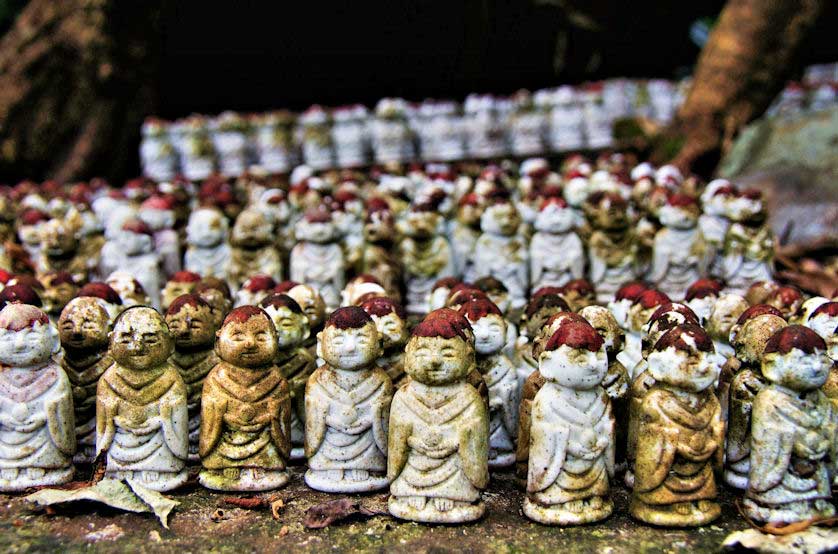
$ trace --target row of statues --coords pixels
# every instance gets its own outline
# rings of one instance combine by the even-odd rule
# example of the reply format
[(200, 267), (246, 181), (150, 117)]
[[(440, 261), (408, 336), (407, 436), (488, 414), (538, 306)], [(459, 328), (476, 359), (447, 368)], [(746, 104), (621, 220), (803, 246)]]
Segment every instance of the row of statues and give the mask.
[[(5, 491), (66, 483), (73, 478), (73, 463), (104, 459), (106, 476), (135, 480), (154, 490), (173, 490), (186, 482), (189, 462), (200, 462), (199, 483), (219, 491), (263, 491), (285, 486), (293, 459), (307, 458), (306, 484), (315, 489), (338, 494), (390, 489), (389, 511), (398, 518), (426, 522), (463, 522), (480, 518), (486, 509), (480, 497), (493, 471), (513, 467), (527, 493), (522, 510), (527, 517), (546, 524), (570, 525), (600, 521), (614, 511), (609, 489), (621, 468), (633, 492), (629, 511), (638, 520), (655, 525), (687, 526), (707, 524), (720, 515), (717, 478), (745, 491), (744, 510), (755, 521), (788, 522), (834, 515), (830, 492), (838, 451), (837, 378), (833, 360), (838, 346), (838, 303), (815, 297), (789, 316), (769, 304), (752, 304), (738, 296), (728, 341), (735, 354), (725, 361), (695, 311), (642, 284), (632, 282), (620, 290), (631, 302), (629, 313), (647, 316), (641, 335), (642, 353), (630, 372), (622, 363), (631, 357), (623, 345), (624, 332), (611, 310), (592, 303), (574, 312), (560, 294), (545, 289), (529, 304), (527, 322), (541, 326), (520, 349), (529, 351), (537, 366), (505, 354), (507, 319), (486, 293), (466, 285), (449, 295), (446, 307), (429, 312), (407, 335), (403, 309), (387, 296), (374, 296), (332, 312), (317, 335), (316, 358), (306, 346), (311, 324), (299, 304), (287, 293), (271, 293), (258, 303), (231, 309), (219, 326), (209, 303), (193, 292), (178, 297), (164, 315), (147, 306), (131, 306), (111, 319), (99, 297), (80, 296), (67, 303), (56, 326), (36, 306), (12, 301), (0, 311), (0, 395), (2, 399), (0, 488)], [(402, 340), (400, 364), (383, 352), (394, 326)], [(728, 309), (724, 293), (711, 308), (708, 321)]]
[(165, 492), (186, 483), (190, 464), (200, 464), (199, 483), (216, 491), (263, 491), (287, 484), (290, 464), (306, 462), (305, 482), (314, 489), (337, 494), (389, 489), (392, 515), (423, 522), (465, 522), (481, 517), (485, 510), (481, 497), (493, 471), (512, 470), (527, 494), (522, 511), (537, 522), (566, 525), (599, 521), (614, 511), (609, 490), (618, 474), (632, 490), (631, 514), (654, 525), (702, 525), (717, 518), (719, 481), (745, 491), (744, 509), (753, 520), (790, 522), (833, 514), (830, 493), (838, 442), (832, 400), (838, 401), (838, 377), (834, 369), (838, 304), (771, 281), (773, 241), (761, 196), (719, 179), (706, 185), (667, 166), (633, 165), (628, 156), (613, 154), (593, 162), (573, 156), (554, 172), (544, 159), (515, 164), (375, 168), (365, 172), (295, 172), (289, 185), (280, 177), (162, 183), (135, 180), (119, 190), (100, 183), (22, 183), (0, 194), (7, 207), (0, 277), (0, 491), (69, 482), (75, 465), (101, 461), (107, 474)]

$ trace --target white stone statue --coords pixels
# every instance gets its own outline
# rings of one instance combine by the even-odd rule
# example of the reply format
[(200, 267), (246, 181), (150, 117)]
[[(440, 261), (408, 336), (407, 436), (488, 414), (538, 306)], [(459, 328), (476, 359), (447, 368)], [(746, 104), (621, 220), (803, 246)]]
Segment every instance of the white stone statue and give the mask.
[(307, 284), (316, 289), (326, 304), (327, 313), (340, 306), (340, 293), (345, 284), (346, 272), (344, 255), (339, 241), (338, 230), (334, 223), (331, 213), (325, 210), (311, 210), (296, 224), (295, 231), (298, 243), (290, 253), (290, 280)]
[(72, 458), (76, 449), (73, 401), (70, 383), (62, 368), (51, 359), (60, 349), (58, 333), (45, 314), (35, 306), (14, 303), (6, 306), (0, 313), (0, 446), (0, 492), (21, 491), (30, 487), (65, 484), (72, 479), (74, 472)]
[(191, 271), (205, 277), (215, 277), (226, 279), (230, 260), (230, 247), (228, 241), (228, 225), (226, 217), (218, 210), (210, 208), (202, 208), (191, 212), (187, 226), (187, 249), (185, 254), (184, 269)]
[(561, 287), (571, 280), (584, 278), (586, 260), (584, 248), (581, 240), (574, 230), (576, 216), (563, 198), (548, 198), (542, 205), (535, 220), (536, 231), (531, 240), (529, 252), (531, 284), (533, 291), (545, 286)]

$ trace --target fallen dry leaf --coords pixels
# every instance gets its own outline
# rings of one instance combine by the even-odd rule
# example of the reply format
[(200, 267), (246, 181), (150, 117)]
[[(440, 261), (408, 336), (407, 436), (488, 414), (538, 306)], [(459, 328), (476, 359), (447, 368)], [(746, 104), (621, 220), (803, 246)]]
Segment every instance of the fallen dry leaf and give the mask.
[(360, 515), (368, 517), (380, 515), (387, 515), (387, 512), (361, 505), (359, 503), (348, 498), (341, 498), (316, 505), (311, 507), (306, 511), (303, 523), (307, 528), (314, 529), (324, 528), (336, 522), (355, 515)]
[(221, 500), (225, 503), (244, 509), (257, 509), (266, 505), (267, 503), (266, 499), (259, 497), (226, 497)]
[(271, 513), (274, 520), (278, 520), (280, 516), (280, 512), (285, 508), (285, 504), (282, 498), (277, 498), (270, 503), (271, 509)]
[(284, 525), (285, 526), (282, 526), (278, 534), (279, 537), (283, 537), (289, 534), (290, 530), (288, 526)]

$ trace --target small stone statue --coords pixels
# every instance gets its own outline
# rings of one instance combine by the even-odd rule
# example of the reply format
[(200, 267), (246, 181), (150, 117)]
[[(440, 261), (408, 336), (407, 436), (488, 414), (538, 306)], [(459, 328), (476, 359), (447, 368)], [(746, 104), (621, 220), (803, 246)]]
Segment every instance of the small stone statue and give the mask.
[(364, 310), (354, 306), (339, 309), (332, 313), (318, 337), (318, 351), (325, 364), (316, 370), (309, 378), (305, 394), (306, 417), (305, 448), (309, 469), (305, 475), (306, 484), (316, 490), (345, 493), (371, 491), (387, 487), (387, 442), (389, 413), (393, 390), (390, 377), (374, 363), (381, 352), (377, 330), (374, 322)]
[(743, 506), (745, 513), (754, 520), (776, 523), (792, 523), (809, 519), (835, 516), (835, 509), (831, 502), (831, 476), (836, 458), (838, 443), (835, 439), (838, 420), (834, 406), (819, 389), (827, 380), (832, 363), (826, 354), (826, 343), (813, 331), (803, 326), (793, 325), (781, 329), (769, 339), (763, 352), (762, 374), (769, 384), (758, 393), (753, 404), (751, 432), (751, 462), (747, 490)]
[(597, 304), (597, 295), (592, 283), (584, 278), (570, 280), (564, 286), (560, 287), (559, 294), (568, 304), (573, 312), (577, 312), (586, 307)]
[(617, 354), (622, 350), (624, 343), (624, 334), (613, 315), (607, 308), (600, 306), (588, 306), (579, 311), (579, 315), (583, 317), (594, 328), (604, 341), (608, 360), (608, 370), (602, 382), (602, 386), (610, 399), (612, 412), (616, 423), (615, 432), (615, 464), (618, 469), (625, 464), (626, 430), (628, 423), (629, 380), (628, 371), (617, 358)]
[(118, 293), (112, 287), (105, 283), (99, 282), (90, 282), (83, 286), (77, 293), (77, 297), (88, 297), (95, 298), (97, 302), (105, 309), (112, 323), (124, 308), (122, 300)]
[(181, 269), (181, 256), (180, 239), (175, 228), (175, 207), (172, 198), (161, 196), (152, 196), (142, 203), (138, 212), (138, 217), (149, 226), (153, 233), (155, 251), (160, 257), (164, 275), (170, 278)]
[(316, 359), (303, 344), (308, 338), (310, 333), (308, 320), (297, 302), (292, 298), (284, 294), (273, 294), (263, 299), (260, 305), (273, 321), (277, 336), (277, 355), (274, 362), (289, 385), (292, 406), (291, 417), (290, 438), (292, 447), (290, 458), (295, 460), (304, 458), (305, 410), (305, 388), (309, 377), (316, 367)]
[(296, 224), (295, 231), (298, 242), (290, 253), (290, 278), (295, 281), (306, 284), (317, 290), (325, 303), (327, 311), (331, 312), (340, 306), (340, 291), (344, 288), (346, 277), (346, 263), (339, 239), (338, 232), (330, 212), (325, 209), (317, 209), (306, 212), (305, 217)]
[(100, 377), (97, 390), (96, 425), (96, 456), (106, 455), (106, 477), (118, 479), (135, 479), (147, 488), (158, 491), (173, 490), (187, 481), (188, 432), (187, 389), (176, 369), (168, 360), (174, 349), (174, 343), (163, 317), (152, 308), (137, 306), (123, 311), (116, 320), (110, 336), (110, 354), (115, 363)]
[(614, 475), (615, 425), (608, 396), (600, 384), (608, 369), (607, 355), (603, 339), (589, 324), (580, 322), (568, 322), (559, 326), (547, 342), (539, 358), (539, 371), (546, 381), (534, 398), (530, 431), (530, 450), (527, 493), (523, 508), (524, 514), (535, 521), (548, 524), (571, 525), (594, 522), (608, 517), (614, 509), (609, 495), (609, 481)]
[(186, 230), (187, 247), (184, 258), (184, 269), (206, 277), (227, 278), (231, 256), (230, 246), (228, 242), (228, 225), (226, 217), (218, 210), (214, 208), (202, 208), (194, 211), (190, 214)]
[(164, 311), (168, 309), (174, 300), (183, 295), (193, 293), (195, 288), (201, 280), (201, 276), (193, 272), (184, 270), (176, 272), (169, 278), (162, 291), (161, 296), (161, 304)]
[(586, 218), (592, 230), (588, 242), (589, 280), (597, 285), (598, 302), (609, 302), (613, 297), (615, 292), (626, 282), (638, 277), (638, 243), (630, 222), (627, 202), (619, 194), (598, 192), (589, 195), (584, 205)]
[(77, 294), (79, 287), (72, 275), (66, 272), (61, 271), (57, 272), (51, 272), (41, 275), (39, 279), (45, 288), (41, 295), (43, 311), (50, 317), (51, 322), (57, 324), (58, 320), (63, 309)]
[(376, 297), (363, 302), (360, 307), (367, 312), (375, 323), (382, 345), (382, 352), (375, 364), (387, 373), (396, 389), (405, 381), (406, 377), (404, 370), (404, 348), (409, 336), (406, 320), (408, 316), (401, 306), (389, 298), (381, 297)]
[(708, 273), (710, 261), (706, 243), (697, 224), (700, 211), (694, 198), (687, 195), (675, 193), (669, 196), (666, 205), (659, 209), (658, 216), (663, 228), (656, 233), (654, 241), (652, 265), (648, 279), (663, 292), (674, 297), (682, 297), (690, 284)]
[(40, 257), (36, 262), (39, 273), (43, 273), (55, 271), (62, 271), (70, 273), (74, 279), (80, 282), (85, 282), (89, 276), (87, 260), (80, 252), (80, 246), (77, 228), (68, 222), (61, 219), (52, 219), (41, 226), (41, 247), (39, 251)]
[(743, 297), (733, 294), (721, 294), (715, 302), (708, 315), (705, 326), (708, 333), (713, 340), (716, 353), (727, 359), (734, 355), (734, 350), (730, 343), (730, 333), (737, 320), (749, 306)]
[(456, 268), (456, 273), (466, 279), (472, 278), (475, 274), (474, 261), (475, 244), (480, 235), (480, 221), (483, 211), (481, 199), (476, 193), (470, 193), (465, 195), (459, 200), (455, 218), (451, 223), (449, 230), (450, 242), (454, 257)]
[(431, 288), (441, 278), (453, 276), (455, 271), (454, 259), (450, 243), (441, 231), (441, 215), (436, 212), (436, 206), (429, 202), (413, 205), (404, 216), (404, 220), (400, 222), (399, 229), (404, 236), (398, 246), (399, 256), (403, 263), (406, 287), (406, 310), (412, 314), (423, 314), (428, 312)]
[(274, 364), (277, 350), (277, 337), (273, 322), (263, 310), (255, 306), (244, 306), (231, 310), (217, 334), (216, 352), (221, 360), (211, 371), (204, 383), (202, 398), (201, 425), (199, 451), (203, 468), (199, 475), (199, 482), (208, 489), (229, 491), (262, 491), (283, 487), (290, 480), (286, 469), (291, 447), (290, 440), (291, 406), (288, 383)]
[(276, 280), (281, 280), (283, 271), (281, 255), (276, 245), (273, 233), (273, 225), (264, 212), (255, 208), (249, 208), (242, 211), (238, 216), (233, 227), (230, 242), (231, 246), (228, 273), (226, 277), (232, 288), (238, 289), (247, 278), (253, 275), (262, 274), (270, 276)]
[(497, 198), (494, 203), (486, 207), (481, 217), (481, 234), (474, 247), (474, 263), (476, 270), (496, 278), (503, 282), (509, 293), (512, 309), (522, 309), (526, 303), (526, 296), (529, 289), (529, 253), (522, 239), (516, 234), (521, 220), (514, 204), (507, 199)]
[(72, 458), (76, 448), (72, 392), (69, 381), (63, 370), (50, 358), (60, 350), (58, 333), (45, 314), (36, 307), (25, 304), (8, 304), (0, 313), (0, 445), (0, 493), (19, 491), (35, 486), (58, 485), (70, 482), (74, 473)]
[(402, 263), (395, 254), (396, 231), (392, 213), (387, 209), (380, 209), (374, 210), (368, 209), (363, 232), (364, 241), (358, 267), (358, 273), (372, 275), (378, 280), (387, 292), (387, 296), (398, 302), (401, 302), (402, 272)]
[(326, 308), (325, 303), (319, 293), (312, 287), (306, 284), (296, 284), (287, 290), (287, 294), (298, 303), (306, 316), (308, 320), (310, 333), (309, 337), (303, 343), (313, 356), (316, 356), (316, 345), (317, 341), (316, 336), (323, 328), (326, 318)]
[(406, 348), (405, 369), (411, 380), (397, 391), (392, 402), (388, 451), (388, 476), (391, 480), (389, 510), (392, 516), (413, 521), (440, 523), (461, 523), (479, 519), (486, 509), (479, 492), (488, 485), (488, 448), (489, 420), (486, 406), (475, 388), (465, 381), (474, 363), (474, 351), (467, 333), (468, 323), (461, 317), (463, 323), (458, 325), (451, 318), (436, 316), (425, 320), (415, 328)]
[(73, 405), (75, 416), (75, 435), (78, 447), (74, 459), (75, 463), (92, 463), (95, 456), (96, 424), (96, 397), (99, 378), (114, 363), (108, 352), (109, 341), (110, 319), (106, 311), (93, 297), (80, 297), (70, 301), (61, 313), (58, 323), (58, 329), (63, 353), (61, 364), (70, 381), (73, 397)]
[(150, 228), (143, 222), (139, 220), (128, 220), (123, 226), (117, 238), (117, 242), (125, 256), (118, 267), (113, 269), (130, 273), (140, 283), (150, 299), (152, 308), (160, 308), (160, 293), (164, 280), (161, 268), (159, 255), (154, 251), (153, 234)]
[(729, 216), (733, 222), (728, 229), (724, 239), (722, 267), (723, 277), (727, 284), (728, 292), (743, 295), (749, 286), (756, 281), (770, 281), (772, 277), (775, 239), (767, 220), (760, 191), (743, 191), (731, 204)]
[(576, 216), (563, 198), (548, 198), (542, 203), (534, 224), (536, 231), (530, 242), (530, 261), (531, 285), (534, 290), (544, 286), (562, 286), (572, 280), (584, 277), (586, 259), (583, 244), (574, 229)]
[(797, 287), (789, 285), (784, 285), (773, 291), (765, 301), (765, 304), (772, 306), (779, 310), (784, 318), (788, 320), (795, 316), (799, 311), (804, 301), (804, 298), (801, 292)]
[(643, 399), (637, 435), (635, 478), (630, 510), (632, 516), (646, 523), (664, 526), (698, 526), (711, 522), (721, 514), (720, 506), (716, 501), (717, 491), (713, 470), (721, 466), (724, 450), (724, 424), (721, 418), (721, 409), (712, 388), (718, 379), (720, 368), (711, 340), (699, 325), (685, 324), (671, 329), (659, 339), (648, 359), (649, 372), (656, 382)]
[(220, 360), (214, 350), (215, 336), (217, 329), (211, 306), (195, 294), (184, 294), (174, 299), (170, 304), (165, 316), (166, 322), (174, 339), (175, 347), (169, 361), (174, 365), (184, 382), (187, 390), (187, 403), (189, 439), (189, 461), (194, 462), (201, 460), (198, 454), (201, 414), (201, 399), (204, 379)]
[(229, 288), (225, 281), (215, 277), (207, 277), (197, 284), (194, 289), (193, 293), (197, 295), (210, 306), (215, 328), (220, 328), (225, 317), (232, 308), (232, 300)]
[[(738, 368), (732, 378), (723, 373), (719, 390), (723, 397), (722, 408), (728, 422), (724, 479), (727, 484), (738, 489), (747, 489), (750, 464), (752, 411), (754, 398), (766, 384), (760, 370), (763, 350), (768, 340), (777, 332), (788, 325), (781, 317), (772, 313), (764, 313), (747, 318), (741, 323), (733, 341)], [(725, 368), (726, 372), (730, 367), (729, 363)]]
[(515, 442), (518, 431), (518, 415), (520, 400), (520, 389), (515, 367), (503, 351), (506, 341), (506, 324), (501, 311), (489, 300), (476, 299), (465, 303), (460, 309), (460, 314), (468, 320), (474, 332), (477, 368), (487, 385), (489, 397), (489, 468), (502, 468), (512, 466), (515, 461)]

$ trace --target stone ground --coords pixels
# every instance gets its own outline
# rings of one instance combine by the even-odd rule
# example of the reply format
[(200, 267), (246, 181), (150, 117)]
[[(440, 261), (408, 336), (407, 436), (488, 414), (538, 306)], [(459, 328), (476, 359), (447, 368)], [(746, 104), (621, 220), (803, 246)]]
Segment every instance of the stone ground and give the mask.
[[(98, 505), (83, 503), (57, 507), (53, 516), (32, 507), (18, 496), (0, 496), (0, 553), (61, 552), (65, 554), (80, 552), (175, 552), (182, 554), (193, 552), (241, 553), (254, 552), (405, 552), (418, 553), (473, 552), (510, 553), (514, 552), (589, 553), (615, 554), (619, 553), (716, 552), (725, 537), (731, 532), (747, 528), (733, 504), (738, 495), (728, 490), (721, 491), (723, 515), (715, 524), (696, 529), (662, 529), (639, 524), (628, 516), (628, 491), (619, 485), (613, 492), (616, 513), (603, 523), (575, 528), (553, 528), (530, 522), (521, 513), (522, 492), (515, 487), (511, 473), (493, 474), (492, 482), (485, 496), (487, 515), (479, 522), (460, 526), (426, 525), (399, 521), (385, 515), (355, 516), (319, 530), (307, 530), (301, 522), (308, 507), (340, 497), (310, 490), (302, 482), (302, 471), (295, 468), (295, 477), (287, 487), (277, 492), (286, 504), (277, 521), (273, 519), (269, 509), (248, 510), (225, 505), (222, 500), (226, 495), (191, 486), (170, 495), (181, 503), (169, 517), (170, 530), (161, 527), (153, 515), (124, 513)], [(386, 493), (349, 496), (369, 509), (386, 511)]]

